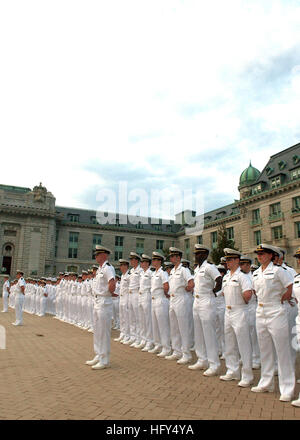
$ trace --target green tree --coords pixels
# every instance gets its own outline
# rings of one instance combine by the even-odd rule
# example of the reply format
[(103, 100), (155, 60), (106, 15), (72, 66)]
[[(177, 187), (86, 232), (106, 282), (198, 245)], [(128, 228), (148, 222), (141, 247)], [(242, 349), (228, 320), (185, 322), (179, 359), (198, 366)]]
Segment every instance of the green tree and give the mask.
[(219, 228), (217, 232), (217, 248), (213, 249), (210, 255), (211, 258), (215, 264), (219, 264), (220, 262), (221, 257), (224, 256), (224, 248), (229, 247), (227, 248), (235, 249), (235, 245), (234, 240), (230, 239), (228, 239), (226, 227), (225, 223), (222, 223)]

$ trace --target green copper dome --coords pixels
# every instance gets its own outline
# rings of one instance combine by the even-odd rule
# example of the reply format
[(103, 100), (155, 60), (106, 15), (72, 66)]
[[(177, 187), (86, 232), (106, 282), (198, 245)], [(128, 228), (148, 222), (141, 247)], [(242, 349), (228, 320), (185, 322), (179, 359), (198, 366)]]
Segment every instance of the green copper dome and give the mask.
[(260, 174), (260, 171), (254, 167), (252, 165), (250, 160), (250, 165), (242, 172), (239, 183), (241, 187), (251, 185), (257, 180)]

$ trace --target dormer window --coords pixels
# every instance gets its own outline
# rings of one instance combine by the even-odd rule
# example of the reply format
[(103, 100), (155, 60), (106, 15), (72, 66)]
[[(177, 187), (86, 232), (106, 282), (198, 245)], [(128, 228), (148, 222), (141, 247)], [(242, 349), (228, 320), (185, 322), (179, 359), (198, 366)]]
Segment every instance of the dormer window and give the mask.
[(297, 168), (291, 171), (291, 180), (295, 180), (300, 178), (300, 168)]
[(276, 188), (280, 186), (282, 182), (281, 176), (278, 176), (274, 178), (271, 181), (271, 188)]
[(67, 218), (69, 222), (79, 222), (79, 214), (73, 214), (69, 213), (68, 215), (67, 213)]
[(268, 176), (272, 174), (274, 171), (275, 170), (271, 167), (267, 167), (266, 169), (266, 173)]
[(216, 214), (216, 219), (218, 219), (222, 218), (226, 215), (226, 211), (221, 211)]
[(293, 158), (293, 164), (296, 165), (299, 163), (300, 163), (300, 156), (298, 155), (294, 155)]
[(278, 164), (279, 169), (282, 170), (286, 167), (286, 162), (283, 160), (281, 160)]
[(253, 187), (252, 192), (252, 194), (257, 194), (261, 192), (262, 190), (262, 185), (261, 183)]

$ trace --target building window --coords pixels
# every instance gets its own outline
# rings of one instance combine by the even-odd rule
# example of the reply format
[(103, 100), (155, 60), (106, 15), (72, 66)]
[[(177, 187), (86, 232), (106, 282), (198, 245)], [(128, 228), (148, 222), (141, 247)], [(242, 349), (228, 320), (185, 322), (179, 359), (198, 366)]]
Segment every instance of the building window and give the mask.
[(284, 160), (280, 160), (282, 161), (278, 162), (278, 166), (280, 170), (283, 170), (286, 166), (286, 162)]
[(298, 197), (294, 197), (292, 200), (293, 206), (292, 204), (293, 208), (293, 211), (299, 211), (300, 209), (300, 196), (296, 196)]
[(143, 226), (140, 220), (136, 225), (136, 228), (139, 229), (143, 229)]
[(217, 231), (213, 231), (215, 232), (211, 232), (211, 239), (212, 247), (213, 249), (217, 247), (217, 237), (218, 239), (217, 234), (218, 236)]
[(281, 184), (281, 177), (279, 176), (276, 177), (271, 180), (271, 188), (276, 188), (280, 186)]
[(227, 234), (227, 238), (230, 240), (233, 240), (234, 238), (234, 228), (232, 227), (226, 229)]
[(200, 235), (198, 236), (197, 237), (197, 243), (199, 244), (203, 244), (203, 237), (204, 236)]
[(97, 224), (98, 223), (97, 220), (96, 216), (92, 216), (91, 215), (90, 220), (92, 224)]
[(294, 169), (292, 172), (291, 170), (291, 180), (295, 180), (300, 178), (300, 168), (296, 168), (298, 169)]
[(123, 253), (124, 237), (120, 236), (115, 236), (115, 261), (120, 260), (118, 259), (123, 258)]
[(300, 238), (300, 222), (296, 222), (295, 224), (296, 234), (296, 238)]
[(261, 183), (253, 187), (252, 192), (252, 194), (256, 194), (261, 192), (262, 190), (262, 185)]
[(57, 257), (57, 253), (58, 247), (59, 246), (55, 245), (55, 257)]
[(78, 244), (79, 233), (75, 232), (70, 232), (69, 235), (69, 243), (68, 258), (77, 258)]
[(297, 165), (300, 161), (300, 156), (296, 155), (293, 156), (293, 161), (294, 165)]
[(270, 216), (277, 216), (281, 214), (281, 206), (279, 201), (278, 203), (277, 203), (270, 205)]
[(273, 228), (272, 229), (272, 238), (275, 240), (281, 239), (283, 236), (283, 234), (282, 225), (278, 226), (277, 226)]
[(67, 218), (69, 222), (79, 222), (79, 214), (73, 214), (69, 213), (68, 215), (67, 213)]
[(123, 247), (124, 241), (124, 237), (120, 236), (115, 236), (115, 246), (119, 246)]
[(144, 253), (144, 239), (138, 238), (136, 238), (136, 253), (138, 253), (140, 255)]
[(96, 245), (101, 245), (102, 241), (102, 235), (98, 234), (94, 234), (93, 237), (93, 245), (92, 260), (94, 257), (94, 251), (96, 247)]
[(259, 221), (260, 219), (260, 209), (258, 208), (259, 209), (252, 210), (252, 220), (255, 221)]
[(259, 229), (258, 231), (254, 231), (254, 241), (255, 245), (257, 245), (261, 244), (261, 232)]
[(115, 251), (114, 256), (114, 260), (117, 261), (122, 258), (123, 258), (123, 251)]
[(156, 250), (163, 250), (164, 242), (164, 240), (156, 240)]

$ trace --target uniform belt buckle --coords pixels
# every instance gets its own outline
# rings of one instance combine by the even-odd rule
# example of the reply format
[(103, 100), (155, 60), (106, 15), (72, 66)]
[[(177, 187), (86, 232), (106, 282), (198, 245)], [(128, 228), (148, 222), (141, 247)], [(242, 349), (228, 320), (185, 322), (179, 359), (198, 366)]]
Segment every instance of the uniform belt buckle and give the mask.
[(152, 300), (154, 300), (155, 299), (152, 295)]
[(231, 310), (233, 308), (230, 306), (226, 306), (227, 309)]
[(173, 297), (175, 297), (175, 295), (173, 294), (170, 295)]
[(139, 292), (139, 296), (140, 295), (143, 293)]
[(196, 298), (199, 298), (199, 295), (195, 295)]
[(263, 307), (263, 303), (259, 303), (257, 304), (261, 307)]
[(129, 290), (129, 294), (133, 293), (132, 292), (132, 290)]

